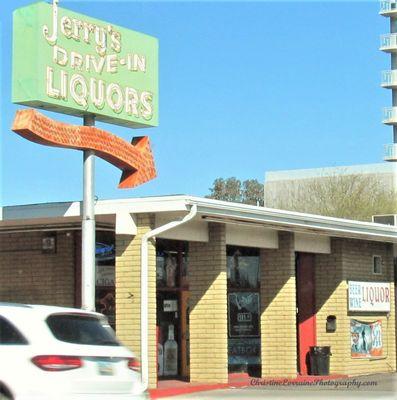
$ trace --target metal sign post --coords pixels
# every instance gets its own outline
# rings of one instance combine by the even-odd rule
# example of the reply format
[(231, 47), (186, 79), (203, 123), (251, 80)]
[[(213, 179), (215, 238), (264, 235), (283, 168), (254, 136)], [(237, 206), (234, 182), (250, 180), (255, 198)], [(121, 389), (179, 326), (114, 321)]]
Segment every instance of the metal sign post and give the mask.
[[(95, 154), (93, 150), (85, 150), (83, 153), (84, 164), (83, 169), (83, 206), (82, 229), (82, 308), (91, 311), (95, 311), (95, 197)], [(95, 126), (95, 116), (91, 115), (84, 115), (84, 126)]]
[[(123, 171), (118, 188), (133, 188), (151, 180), (157, 175), (148, 136), (133, 137), (132, 143), (94, 126), (96, 120), (132, 128), (154, 127), (158, 125), (158, 42), (156, 38), (75, 12), (58, 7), (59, 0), (53, 0), (52, 5), (41, 1), (15, 10), (13, 14), (13, 74), (12, 97), (14, 103), (80, 117), (84, 114), (84, 126), (76, 126), (51, 119), (33, 109), (17, 110), (12, 129), (16, 133), (27, 139), (39, 144), (84, 151), (84, 182), (82, 212), (82, 309), (95, 310), (95, 203), (94, 161), (96, 155)], [(147, 281), (142, 289), (142, 311), (141, 315), (142, 339), (143, 390), (148, 386), (148, 355), (146, 339), (148, 330), (147, 313)]]
[(29, 140), (46, 145), (65, 148), (76, 149), (84, 151), (84, 188), (82, 210), (82, 308), (89, 310), (95, 310), (95, 223), (94, 196), (95, 192), (94, 169), (94, 161), (96, 156), (100, 157), (122, 170), (119, 188), (130, 188), (135, 187), (152, 179), (156, 176), (156, 171), (148, 137), (136, 137), (130, 143), (110, 133), (94, 127), (95, 117), (91, 114), (84, 117), (84, 126), (77, 126), (63, 123), (47, 117), (33, 109), (17, 110), (12, 130), (16, 133)]

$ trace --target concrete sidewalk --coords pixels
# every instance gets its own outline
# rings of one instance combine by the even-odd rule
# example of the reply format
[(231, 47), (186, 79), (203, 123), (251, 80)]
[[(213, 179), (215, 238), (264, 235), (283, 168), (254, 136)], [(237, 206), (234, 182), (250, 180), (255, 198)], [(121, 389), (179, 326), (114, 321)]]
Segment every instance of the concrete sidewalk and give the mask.
[(395, 399), (397, 390), (397, 375), (394, 373), (380, 374), (346, 378), (342, 378), (320, 377), (323, 379), (319, 379), (301, 380), (266, 379), (265, 380), (254, 378), (244, 386), (221, 388), (216, 388), (210, 391), (206, 390), (194, 393), (174, 395), (166, 397), (161, 396), (164, 400), (169, 399), (185, 400), (192, 399), (208, 400), (217, 399), (287, 399), (291, 398), (308, 399), (314, 398), (341, 399), (376, 398)]

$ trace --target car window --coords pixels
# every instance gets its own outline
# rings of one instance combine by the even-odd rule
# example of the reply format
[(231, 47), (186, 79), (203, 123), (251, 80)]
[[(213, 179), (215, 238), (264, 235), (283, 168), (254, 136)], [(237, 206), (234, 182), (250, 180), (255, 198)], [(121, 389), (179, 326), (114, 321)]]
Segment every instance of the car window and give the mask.
[(119, 346), (120, 344), (117, 340), (111, 327), (103, 321), (97, 318), (92, 316), (73, 314), (53, 314), (47, 318), (46, 322), (55, 338), (61, 341), (77, 344), (92, 345), (100, 345)]
[(24, 337), (8, 320), (3, 317), (0, 317), (0, 345), (24, 345), (28, 344), (27, 340)]

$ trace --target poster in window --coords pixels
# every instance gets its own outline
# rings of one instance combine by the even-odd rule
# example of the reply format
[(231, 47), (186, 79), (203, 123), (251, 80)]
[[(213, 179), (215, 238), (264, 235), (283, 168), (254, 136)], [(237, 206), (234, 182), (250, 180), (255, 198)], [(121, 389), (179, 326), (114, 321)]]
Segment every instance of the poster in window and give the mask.
[(228, 294), (228, 311), (229, 333), (229, 337), (255, 337), (259, 336), (259, 294), (251, 292), (236, 292)]
[(367, 358), (380, 357), (383, 355), (382, 328), (381, 319), (373, 322), (364, 322), (353, 319), (350, 320), (351, 330), (351, 358)]
[(248, 364), (257, 365), (261, 363), (260, 352), (260, 338), (235, 338), (228, 340), (228, 361), (229, 365), (243, 365)]
[(161, 287), (165, 286), (165, 257), (161, 255), (156, 257), (156, 282), (157, 286)]
[(101, 313), (105, 315), (108, 319), (110, 325), (114, 328), (115, 324), (115, 287), (96, 287), (96, 311)]
[(259, 257), (255, 256), (243, 256), (238, 249), (232, 256), (227, 257), (228, 282), (230, 287), (235, 288), (259, 288)]

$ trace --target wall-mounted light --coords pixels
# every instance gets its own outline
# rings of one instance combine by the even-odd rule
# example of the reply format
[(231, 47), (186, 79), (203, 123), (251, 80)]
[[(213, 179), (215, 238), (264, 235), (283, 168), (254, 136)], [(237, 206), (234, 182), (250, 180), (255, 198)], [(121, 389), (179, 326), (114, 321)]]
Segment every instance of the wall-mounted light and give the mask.
[(42, 238), (42, 253), (51, 254), (52, 254), (56, 253), (57, 249), (57, 238), (56, 233), (45, 233), (43, 237)]

